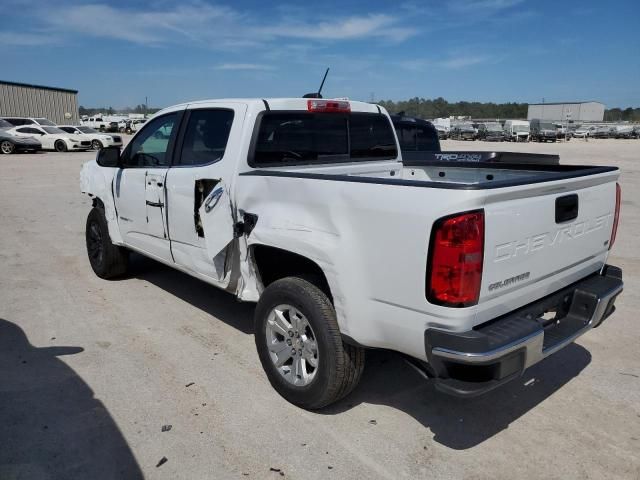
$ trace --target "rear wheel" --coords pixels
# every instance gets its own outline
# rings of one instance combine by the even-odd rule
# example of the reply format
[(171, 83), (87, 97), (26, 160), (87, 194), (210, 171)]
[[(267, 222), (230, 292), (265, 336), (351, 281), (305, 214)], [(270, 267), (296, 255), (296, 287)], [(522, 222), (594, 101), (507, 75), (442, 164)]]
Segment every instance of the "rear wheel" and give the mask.
[(67, 147), (66, 143), (62, 140), (57, 140), (54, 145), (55, 150), (58, 152), (65, 152), (67, 151)]
[(4, 154), (11, 154), (14, 152), (15, 148), (14, 144), (7, 140), (5, 140), (0, 143), (0, 151)]
[(108, 279), (123, 275), (126, 272), (128, 264), (128, 253), (126, 249), (113, 245), (110, 239), (107, 222), (102, 209), (94, 207), (89, 213), (86, 224), (86, 244), (89, 260), (92, 268), (96, 275), (101, 278)]
[(255, 342), (262, 365), (271, 384), (280, 395), (293, 404), (309, 410), (325, 407), (350, 393), (360, 380), (364, 366), (365, 355), (364, 349), (344, 343), (338, 325), (334, 308), (326, 294), (317, 286), (305, 279), (297, 277), (288, 277), (276, 281), (267, 287), (257, 305), (255, 315)]

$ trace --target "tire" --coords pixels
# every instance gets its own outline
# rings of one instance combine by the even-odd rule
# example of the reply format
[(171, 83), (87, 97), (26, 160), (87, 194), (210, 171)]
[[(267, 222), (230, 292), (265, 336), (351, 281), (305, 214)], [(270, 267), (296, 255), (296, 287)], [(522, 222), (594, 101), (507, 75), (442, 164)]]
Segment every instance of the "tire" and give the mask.
[(99, 130), (100, 132), (104, 132), (105, 130), (105, 129), (104, 125), (100, 125)]
[(15, 149), (15, 145), (11, 142), (8, 140), (3, 140), (0, 144), (0, 152), (3, 154), (10, 154), (14, 153)]
[(103, 144), (98, 140), (93, 140), (92, 143), (92, 149), (97, 150), (99, 150), (103, 148)]
[[(264, 370), (272, 386), (285, 399), (291, 403), (305, 409), (312, 410), (319, 409), (337, 401), (350, 393), (359, 382), (364, 368), (365, 358), (365, 350), (343, 342), (332, 303), (322, 290), (306, 279), (297, 277), (287, 277), (274, 282), (267, 287), (261, 296), (255, 311), (255, 340), (258, 354)], [(304, 370), (306, 375), (312, 376), (308, 383), (300, 376), (293, 375), (295, 358), (288, 349), (296, 346), (286, 346), (283, 342), (307, 342), (310, 338), (315, 340), (315, 353), (316, 368), (306, 360), (307, 352), (307, 343), (299, 344), (298, 357), (301, 361), (305, 357)], [(275, 311), (279, 308), (283, 310), (289, 306), (298, 313), (292, 314), (305, 321), (310, 329), (304, 329), (305, 335), (300, 332), (295, 332), (296, 324), (290, 312), (283, 317), (289, 324), (288, 330), (279, 330), (289, 333), (289, 337), (280, 333), (274, 321), (276, 317)], [(279, 352), (288, 358), (279, 369), (274, 362), (280, 356), (272, 350), (279, 345), (285, 345)], [(291, 367), (287, 376), (285, 372), (290, 358)], [(308, 374), (309, 366), (314, 368), (312, 373)]]
[(125, 133), (129, 135), (133, 134), (132, 133), (132, 131), (130, 127), (128, 127), (125, 129)]
[(88, 258), (93, 270), (98, 277), (105, 279), (111, 279), (122, 275), (127, 272), (128, 260), (128, 251), (125, 249), (112, 244), (109, 236), (107, 222), (102, 209), (94, 207), (90, 212), (87, 218), (85, 235)]
[(67, 147), (66, 143), (62, 140), (57, 140), (54, 145), (55, 151), (58, 152), (65, 152), (67, 151)]

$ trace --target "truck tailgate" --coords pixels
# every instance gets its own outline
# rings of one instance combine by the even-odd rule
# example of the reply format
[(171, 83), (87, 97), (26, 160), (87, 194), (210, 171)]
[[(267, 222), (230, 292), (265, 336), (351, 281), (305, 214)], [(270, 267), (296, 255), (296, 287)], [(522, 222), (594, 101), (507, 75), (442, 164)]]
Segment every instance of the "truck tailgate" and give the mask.
[(483, 277), (479, 305), (479, 313), (483, 311), (482, 303), (510, 302), (509, 308), (536, 300), (536, 296), (557, 290), (602, 267), (606, 261), (615, 213), (617, 171), (604, 174), (537, 185), (512, 190), (490, 192), (486, 197), (485, 210), (485, 240)]

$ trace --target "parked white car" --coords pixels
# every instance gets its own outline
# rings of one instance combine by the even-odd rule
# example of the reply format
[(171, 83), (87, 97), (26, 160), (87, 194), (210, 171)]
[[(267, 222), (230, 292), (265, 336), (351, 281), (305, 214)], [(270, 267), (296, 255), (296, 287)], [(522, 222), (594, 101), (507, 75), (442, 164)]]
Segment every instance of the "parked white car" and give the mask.
[(78, 135), (91, 141), (92, 149), (98, 150), (107, 146), (113, 146), (122, 147), (122, 137), (119, 135), (113, 135), (101, 133), (93, 128), (85, 126), (79, 126), (61, 125), (57, 127), (68, 133)]
[(90, 150), (92, 147), (91, 141), (87, 138), (82, 136), (68, 133), (57, 127), (30, 125), (28, 126), (15, 127), (8, 130), (9, 133), (20, 137), (34, 137), (41, 142), (43, 150), (54, 150), (59, 152), (81, 150)]
[(306, 409), (319, 409), (349, 394), (363, 374), (366, 347), (401, 351), (443, 392), (464, 396), (480, 395), (521, 376), (524, 370), (559, 350), (609, 317), (623, 285), (621, 269), (606, 264), (615, 239), (621, 201), (617, 167), (546, 164), (523, 165), (513, 152), (513, 163), (434, 162), (429, 151), (424, 158), (403, 159), (389, 114), (379, 105), (340, 99), (259, 99), (192, 102), (167, 108), (148, 121), (124, 149), (104, 148), (80, 170), (80, 187), (94, 202), (86, 222), (86, 246), (90, 265), (100, 278), (113, 278), (126, 273), (129, 251), (138, 252), (234, 294), (241, 301), (256, 302), (254, 336), (259, 358), (271, 384), (287, 400)]
[(1, 117), (12, 125), (16, 127), (29, 125), (48, 126), (57, 126), (53, 122), (46, 118), (42, 117)]
[(125, 127), (125, 133), (130, 134), (132, 134), (138, 131), (145, 124), (147, 120), (145, 119), (134, 119), (127, 121)]
[(591, 136), (596, 129), (596, 127), (594, 126), (581, 126), (572, 133), (573, 137), (580, 138), (587, 138)]

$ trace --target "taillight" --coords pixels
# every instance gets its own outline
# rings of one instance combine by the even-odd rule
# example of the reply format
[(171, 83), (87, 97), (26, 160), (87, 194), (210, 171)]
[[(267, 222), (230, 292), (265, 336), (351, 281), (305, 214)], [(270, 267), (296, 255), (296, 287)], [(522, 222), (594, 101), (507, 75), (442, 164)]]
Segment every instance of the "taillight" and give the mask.
[(443, 218), (435, 222), (431, 235), (430, 248), (430, 254), (427, 270), (427, 284), (426, 295), (429, 302), (450, 307), (464, 307), (474, 305), (478, 302), (482, 277), (484, 241), (484, 211), (480, 210)]
[(616, 198), (614, 218), (612, 231), (609, 244), (609, 251), (612, 247), (616, 239), (619, 220), (620, 209), (621, 201), (621, 189), (620, 185), (616, 182)]
[(343, 112), (348, 113), (351, 111), (349, 102), (340, 100), (334, 100), (313, 99), (307, 101), (308, 111), (314, 112), (338, 113)]

